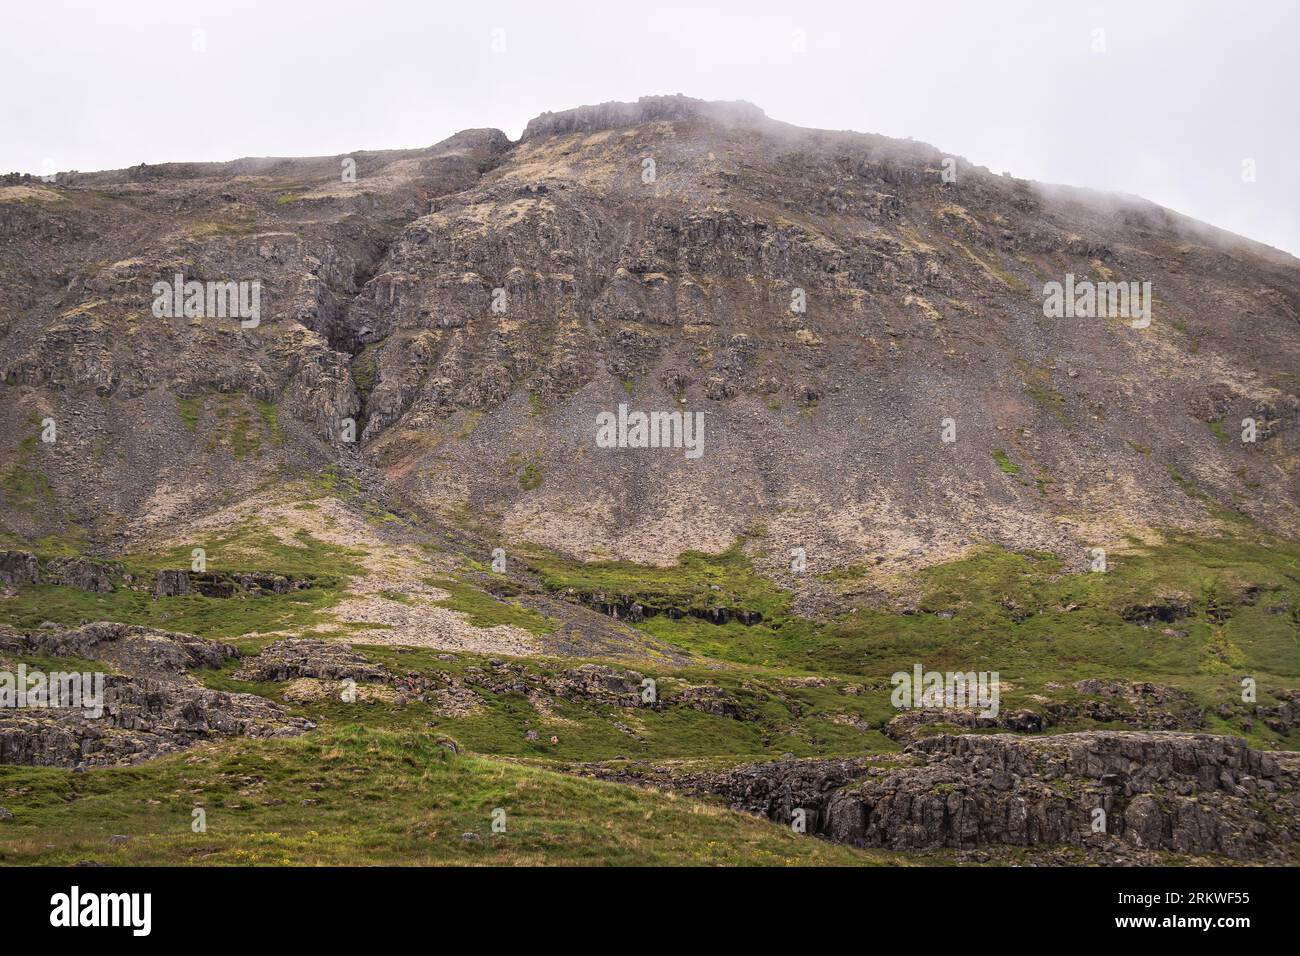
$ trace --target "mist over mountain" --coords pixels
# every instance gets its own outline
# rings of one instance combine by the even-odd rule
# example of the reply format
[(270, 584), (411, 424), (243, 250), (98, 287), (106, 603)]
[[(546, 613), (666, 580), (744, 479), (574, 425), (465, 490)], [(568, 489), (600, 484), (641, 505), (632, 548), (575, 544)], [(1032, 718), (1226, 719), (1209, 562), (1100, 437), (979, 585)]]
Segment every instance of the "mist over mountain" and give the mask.
[[(774, 552), (808, 546), (817, 570), (862, 558), (919, 565), (957, 556), (977, 541), (1082, 552), (1155, 527), (1212, 528), (1225, 508), (1291, 537), (1298, 529), (1296, 432), (1300, 279), (1296, 259), (1131, 198), (1052, 188), (993, 174), (927, 145), (857, 133), (804, 130), (768, 119), (753, 105), (653, 97), (538, 116), (516, 144), (496, 130), (469, 130), (425, 150), (331, 157), (143, 167), (4, 186), (0, 366), (8, 408), (2, 439), (17, 466), (33, 418), (59, 422), (43, 505), (6, 495), (0, 513), (14, 532), (30, 538), (78, 529), (98, 547), (252, 489), (273, 475), (358, 457), (418, 507), (436, 515), (472, 514), (507, 539), (538, 542), (577, 556), (637, 557), (670, 563), (685, 549), (722, 550), (751, 523), (767, 524)], [(595, 417), (618, 408), (704, 413), (708, 433), (702, 458), (595, 447)], [(1044, 318), (1044, 284), (1151, 283), (1151, 326), (1137, 330), (1122, 318)], [(261, 322), (152, 314), (155, 282), (259, 282)], [(277, 438), (240, 457), (220, 435), (215, 404), (233, 404), (259, 434), (273, 411)], [(1245, 418), (1257, 422), (1257, 442), (1239, 441)], [(347, 418), (356, 421), (356, 445), (340, 441)]]

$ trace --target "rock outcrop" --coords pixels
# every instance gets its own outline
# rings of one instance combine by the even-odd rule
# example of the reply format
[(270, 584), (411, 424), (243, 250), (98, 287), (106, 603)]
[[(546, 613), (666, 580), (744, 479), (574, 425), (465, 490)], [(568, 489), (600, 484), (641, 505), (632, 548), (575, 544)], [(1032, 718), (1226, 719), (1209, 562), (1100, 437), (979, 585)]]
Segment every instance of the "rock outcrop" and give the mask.
[(1206, 734), (1093, 731), (1029, 738), (1006, 734), (937, 736), (911, 744), (893, 766), (867, 761), (776, 761), (715, 775), (691, 776), (676, 782), (693, 790), (719, 794), (735, 807), (788, 824), (796, 808), (804, 811), (808, 832), (848, 844), (904, 850), (959, 849), (1001, 846), (1034, 847), (1073, 845), (1112, 853), (1115, 847), (1247, 860), (1293, 861), (1300, 852), (1300, 755), (1252, 750), (1239, 738)]
[(1056, 727), (1091, 721), (1102, 724), (1121, 723), (1142, 730), (1199, 730), (1205, 726), (1205, 713), (1186, 692), (1148, 682), (1089, 679), (1075, 682), (1071, 688), (1081, 696), (1066, 701), (1039, 697), (1038, 707), (1005, 711), (995, 716), (984, 716), (975, 710), (952, 708), (921, 708), (908, 710), (891, 719), (884, 729), (885, 735), (901, 742), (913, 741), (938, 725), (965, 730), (1002, 730), (1018, 733), (1037, 733)]
[[(256, 695), (216, 691), (206, 688), (190, 672), (195, 669), (218, 667), (238, 654), (232, 646), (188, 635), (102, 621), (72, 630), (44, 629), (26, 633), (0, 627), (0, 662), (8, 655), (38, 654), (45, 659), (73, 658), (96, 661), (104, 666), (97, 673), (103, 698), (92, 702), (84, 695), (78, 709), (35, 706), (0, 708), (0, 763), (69, 767), (91, 767), (135, 763), (191, 746), (200, 741), (224, 736), (263, 737), (296, 736), (312, 728), (311, 721), (288, 716), (280, 706)], [(83, 665), (68, 665), (63, 673), (87, 673)]]
[(20, 551), (2, 551), (0, 555), (0, 584), (10, 586), (33, 585), (39, 583), (40, 577), (39, 561), (32, 553)]
[(122, 569), (114, 563), (84, 557), (68, 558), (50, 558), (42, 569), (41, 561), (33, 554), (22, 551), (0, 551), (0, 584), (12, 586), (43, 584), (60, 585), (98, 593), (109, 593), (115, 589), (115, 581), (122, 578)]
[(280, 682), (307, 678), (382, 683), (392, 681), (393, 675), (383, 666), (370, 663), (347, 644), (311, 639), (287, 639), (274, 642), (243, 663), (235, 675), (238, 679), (255, 682)]

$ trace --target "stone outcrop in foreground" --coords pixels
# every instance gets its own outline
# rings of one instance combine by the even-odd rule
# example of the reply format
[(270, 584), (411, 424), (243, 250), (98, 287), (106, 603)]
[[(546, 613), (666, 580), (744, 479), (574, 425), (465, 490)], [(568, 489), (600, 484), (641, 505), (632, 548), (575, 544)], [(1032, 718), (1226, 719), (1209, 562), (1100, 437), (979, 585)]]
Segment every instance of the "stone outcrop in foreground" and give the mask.
[[(788, 823), (797, 808), (805, 811), (808, 832), (847, 844), (898, 850), (969, 849), (999, 845), (1034, 847), (1057, 845), (1215, 855), (1248, 861), (1292, 860), (1300, 847), (1300, 755), (1252, 750), (1239, 738), (1206, 734), (1092, 731), (1031, 738), (1009, 735), (943, 735), (916, 742), (901, 756), (910, 766), (872, 766), (855, 762), (787, 760), (741, 768), (711, 778), (691, 780), (691, 788), (723, 795), (737, 808)], [(1104, 831), (1094, 832), (1094, 820), (1104, 820)]]

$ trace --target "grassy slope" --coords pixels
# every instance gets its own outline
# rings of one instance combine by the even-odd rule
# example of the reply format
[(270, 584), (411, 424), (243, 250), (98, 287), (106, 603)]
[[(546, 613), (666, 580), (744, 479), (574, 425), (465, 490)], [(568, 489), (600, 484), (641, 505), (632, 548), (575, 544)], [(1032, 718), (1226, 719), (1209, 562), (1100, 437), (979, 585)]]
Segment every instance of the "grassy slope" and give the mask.
[[(533, 767), (449, 752), (430, 734), (400, 733), (351, 724), (290, 740), (226, 742), (203, 746), (141, 766), (79, 774), (48, 768), (4, 768), (0, 783), (16, 818), (0, 825), (0, 864), (67, 864), (89, 859), (111, 864), (648, 864), (851, 865), (899, 861), (891, 855), (854, 850), (804, 838), (776, 825), (674, 795), (571, 777)], [(193, 808), (205, 808), (207, 832), (192, 833)], [(492, 812), (504, 808), (506, 833), (492, 832)], [(110, 842), (117, 834), (133, 837), (128, 842)]]
[[(320, 613), (337, 602), (351, 575), (361, 573), (365, 552), (319, 541), (304, 532), (297, 535), (295, 544), (285, 544), (267, 530), (251, 523), (232, 533), (205, 540), (207, 571), (266, 571), (314, 578), (313, 587), (254, 599), (223, 599), (192, 595), (156, 600), (147, 592), (120, 588), (109, 594), (97, 594), (70, 588), (44, 585), (19, 589), (14, 596), (0, 600), (0, 622), (25, 629), (37, 628), (44, 621), (75, 626), (83, 621), (110, 620), (196, 634), (211, 639), (226, 639), (249, 633), (308, 627), (320, 619)], [(153, 570), (190, 567), (191, 546), (183, 545), (166, 551), (133, 555), (121, 562), (128, 572), (151, 579)]]
[[(686, 684), (715, 683), (742, 704), (744, 721), (673, 706), (651, 712), (556, 700), (546, 714), (520, 693), (484, 694), (485, 708), (471, 717), (441, 717), (422, 704), (343, 704), (330, 695), (289, 709), (318, 721), (319, 730), (293, 741), (222, 741), (140, 767), (77, 773), (47, 768), (0, 768), (0, 800), (16, 817), (0, 825), (2, 862), (65, 863), (88, 857), (109, 862), (538, 862), (697, 863), (872, 862), (883, 858), (796, 838), (781, 828), (683, 798), (557, 775), (545, 769), (590, 761), (701, 761), (719, 767), (791, 752), (804, 757), (895, 750), (880, 730), (896, 714), (888, 704), (888, 674), (918, 662), (935, 669), (995, 670), (1014, 685), (1002, 707), (1031, 706), (1030, 693), (1068, 700), (1073, 691), (1045, 686), (1091, 676), (1150, 680), (1183, 688), (1206, 709), (1210, 731), (1243, 734), (1256, 746), (1300, 749), (1300, 739), (1279, 737), (1257, 722), (1248, 734), (1238, 726), (1239, 675), (1256, 676), (1264, 703), (1300, 679), (1300, 547), (1269, 538), (1169, 538), (1161, 545), (1110, 554), (1107, 574), (1063, 574), (1055, 556), (987, 549), (920, 575), (915, 613), (899, 614), (863, 607), (831, 621), (809, 621), (790, 614), (790, 595), (756, 573), (738, 546), (720, 556), (688, 555), (673, 569), (654, 569), (613, 562), (582, 565), (533, 549), (525, 559), (544, 589), (627, 598), (685, 615), (649, 617), (643, 629), (702, 658), (700, 666), (680, 669), (642, 665), (669, 704)], [(0, 602), (0, 622), (30, 627), (44, 620), (118, 619), (231, 640), (249, 652), (266, 641), (255, 632), (300, 628), (321, 618), (366, 556), (303, 536), (291, 546), (253, 525), (209, 544), (209, 567), (316, 575), (317, 587), (288, 595), (229, 600), (194, 597), (157, 600), (125, 591), (104, 596), (62, 588), (23, 588)], [(500, 601), (467, 579), (447, 585), (450, 605), (481, 626), (508, 620), (544, 633), (551, 625), (508, 595)], [(450, 662), (432, 651), (369, 646), (365, 653), (399, 672), (463, 672), (486, 662), (462, 655)], [(1178, 621), (1144, 627), (1123, 618), (1125, 607), (1171, 600), (1190, 608)], [(761, 612), (761, 625), (716, 625), (688, 614), (714, 605)], [(169, 552), (129, 556), (124, 565), (135, 572), (188, 565), (188, 544)], [(280, 697), (282, 687), (234, 682), (231, 667), (200, 675), (210, 686)], [(868, 572), (849, 567), (827, 578), (851, 597)], [(491, 834), (489, 814), (498, 805), (510, 814), (506, 836)], [(190, 809), (208, 808), (208, 834), (189, 832)], [(435, 742), (450, 735), (475, 755), (452, 756)], [(554, 672), (576, 661), (525, 661), (536, 672)], [(1215, 713), (1223, 703), (1234, 709), (1231, 724)], [(136, 837), (109, 847), (114, 832)], [(821, 686), (805, 686), (798, 677), (821, 677)]]

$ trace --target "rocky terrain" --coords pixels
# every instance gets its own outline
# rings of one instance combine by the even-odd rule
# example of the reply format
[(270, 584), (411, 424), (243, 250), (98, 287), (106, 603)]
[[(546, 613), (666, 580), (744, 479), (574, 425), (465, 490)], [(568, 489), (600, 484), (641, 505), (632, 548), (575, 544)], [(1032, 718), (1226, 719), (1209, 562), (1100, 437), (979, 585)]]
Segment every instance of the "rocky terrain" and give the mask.
[[(816, 572), (863, 558), (908, 566), (949, 558), (983, 539), (1074, 554), (1156, 527), (1204, 528), (1229, 508), (1289, 536), (1297, 532), (1295, 427), (1300, 287), (1295, 259), (1133, 199), (1044, 187), (986, 171), (920, 143), (788, 127), (750, 106), (657, 97), (539, 116), (516, 144), (496, 130), (467, 131), (427, 150), (315, 159), (167, 165), (61, 177), (56, 183), (0, 187), (0, 353), (8, 488), (0, 512), (19, 535), (78, 532), (109, 548), (137, 529), (240, 496), (282, 467), (309, 470), (359, 451), (387, 483), (433, 514), (477, 520), (509, 540), (539, 542), (572, 553), (668, 562), (689, 548), (719, 551), (756, 520), (767, 524), (772, 565), (804, 546)], [(596, 448), (595, 415), (618, 406), (705, 412), (705, 458)], [(1149, 329), (1116, 320), (1044, 319), (1043, 284), (1066, 277), (1152, 282), (1156, 304)], [(261, 282), (262, 322), (154, 317), (152, 285), (179, 272), (194, 280)], [(58, 442), (27, 444), (47, 416), (59, 424)], [(1258, 421), (1259, 441), (1239, 441), (1243, 417)], [(356, 446), (339, 447), (345, 418), (356, 420)], [(955, 420), (956, 442), (941, 441), (942, 419)], [(341, 180), (342, 160), (356, 162), (355, 182)], [(953, 159), (956, 181), (943, 181), (944, 159)]]
[(217, 667), (238, 653), (234, 647), (184, 635), (100, 622), (72, 631), (51, 630), (26, 634), (0, 630), (0, 663), (5, 671), (15, 670), (7, 654), (37, 654), (86, 659), (112, 671), (105, 676), (101, 717), (81, 710), (25, 708), (0, 710), (0, 763), (82, 768), (140, 762), (220, 736), (279, 737), (301, 734), (312, 728), (312, 722), (289, 716), (273, 703), (255, 695), (219, 693), (206, 688), (190, 673), (192, 669)]
[[(1294, 863), (1300, 670), (1300, 261), (1135, 198), (1024, 182), (915, 141), (790, 126), (752, 106), (672, 96), (543, 113), (514, 142), (496, 129), (467, 130), (427, 148), (326, 157), (170, 164), (54, 177), (0, 176), (0, 668), (104, 673), (104, 713), (4, 707), (0, 720), (0, 863), (97, 860), (105, 826), (117, 827), (119, 862), (320, 862), (777, 862)], [(1152, 319), (1047, 317), (1045, 284), (1151, 282)], [(898, 705), (890, 676), (919, 667), (993, 676), (1001, 708)], [(602, 441), (599, 422), (639, 412), (686, 415), (700, 444)], [(210, 284), (257, 284), (258, 314), (210, 313)], [(193, 307), (173, 308), (176, 276), (209, 294)], [(486, 817), (508, 803), (514, 830), (484, 830)], [(211, 831), (189, 829), (195, 807), (213, 811)]]
[(719, 774), (651, 775), (660, 782), (722, 797), (735, 808), (787, 823), (802, 810), (808, 831), (838, 842), (896, 849), (1080, 846), (1095, 860), (1141, 860), (1141, 851), (1166, 850), (1193, 856), (1222, 856), (1241, 861), (1295, 862), (1300, 826), (1297, 803), (1300, 763), (1295, 754), (1253, 751), (1236, 738), (1200, 734), (1116, 732), (1089, 732), (1037, 738), (1000, 734), (933, 737), (914, 744), (888, 762), (863, 759), (802, 761), (793, 759), (734, 769)]

